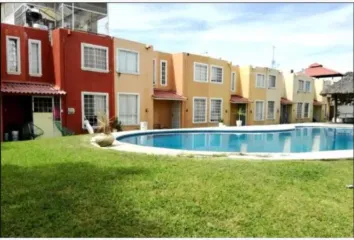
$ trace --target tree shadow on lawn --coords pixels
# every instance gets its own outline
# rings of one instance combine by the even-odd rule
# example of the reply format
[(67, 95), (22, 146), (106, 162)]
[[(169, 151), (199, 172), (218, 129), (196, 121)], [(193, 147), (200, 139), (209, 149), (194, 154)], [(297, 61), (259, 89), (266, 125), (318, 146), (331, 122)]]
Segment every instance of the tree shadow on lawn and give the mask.
[(139, 209), (133, 205), (132, 197), (123, 190), (130, 184), (128, 179), (135, 175), (149, 174), (146, 169), (133, 167), (129, 168), (117, 167), (101, 167), (86, 163), (63, 163), (59, 164), (50, 164), (42, 166), (26, 167), (14, 165), (3, 165), (1, 182), (2, 188), (1, 204), (2, 208), (1, 237), (108, 237), (153, 236), (160, 231), (155, 224), (139, 216)]

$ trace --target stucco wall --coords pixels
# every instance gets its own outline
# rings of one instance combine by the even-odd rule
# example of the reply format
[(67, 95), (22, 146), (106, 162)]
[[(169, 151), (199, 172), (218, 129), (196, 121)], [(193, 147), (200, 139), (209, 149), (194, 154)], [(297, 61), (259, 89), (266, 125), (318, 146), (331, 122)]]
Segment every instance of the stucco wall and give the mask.
[[(154, 107), (152, 98), (153, 92), (153, 83), (152, 79), (153, 75), (153, 65), (152, 61), (156, 55), (152, 47), (146, 50), (146, 44), (139, 43), (123, 39), (118, 38), (114, 38), (114, 87), (116, 108), (115, 112), (118, 117), (119, 107), (117, 103), (118, 99), (118, 93), (134, 93), (139, 94), (140, 102), (140, 121), (138, 122), (144, 121), (148, 122), (148, 128), (152, 130), (153, 124), (153, 119)], [(134, 51), (139, 52), (139, 74), (117, 73), (117, 48), (121, 48)], [(123, 126), (124, 131), (125, 130), (137, 129), (141, 126), (137, 125), (133, 125), (129, 126)]]

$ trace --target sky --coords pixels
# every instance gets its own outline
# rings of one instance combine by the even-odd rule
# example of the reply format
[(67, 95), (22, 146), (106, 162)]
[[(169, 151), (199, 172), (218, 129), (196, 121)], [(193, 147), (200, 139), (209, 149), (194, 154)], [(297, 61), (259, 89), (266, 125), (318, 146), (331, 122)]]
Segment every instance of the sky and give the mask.
[[(353, 71), (353, 3), (347, 3), (109, 3), (108, 9), (109, 15), (109, 34), (116, 37), (153, 45), (155, 50), (172, 53), (186, 52), (203, 55), (207, 53), (210, 57), (219, 58), (230, 61), (235, 65), (271, 66), (273, 46), (275, 46), (274, 54), (277, 68), (286, 71), (291, 69), (298, 71), (315, 62), (322, 64), (326, 67), (342, 72)], [(99, 22), (99, 32), (107, 33), (104, 27), (107, 18)]]

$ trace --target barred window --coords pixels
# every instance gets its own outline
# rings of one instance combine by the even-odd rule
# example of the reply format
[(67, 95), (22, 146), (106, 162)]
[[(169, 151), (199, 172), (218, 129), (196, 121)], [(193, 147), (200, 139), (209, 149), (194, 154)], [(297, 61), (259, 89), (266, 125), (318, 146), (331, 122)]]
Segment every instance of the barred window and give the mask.
[(275, 113), (274, 115), (275, 109), (275, 102), (273, 101), (268, 101), (268, 108), (267, 115), (267, 119), (275, 119)]
[(311, 82), (310, 81), (306, 81), (305, 86), (305, 91), (309, 93), (311, 92)]
[(276, 86), (276, 76), (272, 75), (269, 75), (268, 82), (268, 88), (275, 88)]
[(160, 63), (160, 82), (162, 86), (167, 86), (167, 61), (165, 60), (161, 60)]
[(156, 84), (156, 59), (153, 59), (153, 86), (157, 85)]
[(208, 99), (204, 98), (195, 97), (193, 100), (193, 123), (204, 123), (208, 120), (206, 118), (207, 106), (207, 100)]
[(223, 68), (221, 67), (212, 66), (211, 69), (211, 82), (214, 83), (222, 83), (223, 81)]
[(95, 45), (83, 43), (81, 45), (81, 65), (83, 70), (95, 71), (100, 72), (108, 72), (108, 48), (106, 47)]
[(308, 118), (309, 116), (309, 103), (304, 103), (304, 118)]
[(234, 72), (232, 72), (231, 79), (231, 91), (235, 92), (236, 90), (236, 73)]
[(12, 74), (20, 74), (21, 70), (20, 51), (20, 41), (18, 37), (8, 36), (6, 38), (6, 44), (7, 56), (6, 54), (7, 60), (6, 59), (7, 65), (7, 73)]
[(118, 102), (119, 109), (118, 118), (120, 122), (121, 120), (122, 125), (135, 125), (139, 124), (139, 95), (137, 94), (125, 94), (119, 93), (119, 97)]
[(299, 80), (298, 83), (298, 90), (299, 92), (303, 92), (304, 90), (304, 81), (303, 80)]
[(97, 127), (98, 125), (98, 116), (105, 114), (106, 114), (108, 118), (108, 94), (106, 93), (83, 93), (82, 101), (83, 107), (82, 109), (83, 113), (83, 128), (84, 126), (84, 120), (87, 119), (92, 127)]
[(256, 88), (265, 88), (265, 75), (263, 74), (257, 74), (256, 77)]
[(298, 119), (302, 118), (302, 107), (303, 103), (297, 103), (297, 109), (296, 116)]
[(30, 75), (38, 76), (42, 74), (42, 70), (41, 53), (41, 41), (37, 40), (30, 39), (28, 42), (29, 48), (28, 47), (29, 55), (29, 71)]
[(194, 63), (194, 81), (201, 82), (207, 82), (208, 80), (208, 65), (206, 64), (198, 63)]
[(264, 102), (262, 101), (256, 101), (255, 104), (256, 102), (255, 118), (256, 121), (259, 121), (264, 120)]
[(222, 117), (222, 100), (220, 99), (210, 99), (210, 122), (218, 122)]
[(138, 74), (139, 72), (139, 56), (138, 52), (120, 49), (118, 49), (118, 53), (117, 55), (118, 59), (117, 61), (118, 67), (117, 65), (117, 70), (119, 73)]

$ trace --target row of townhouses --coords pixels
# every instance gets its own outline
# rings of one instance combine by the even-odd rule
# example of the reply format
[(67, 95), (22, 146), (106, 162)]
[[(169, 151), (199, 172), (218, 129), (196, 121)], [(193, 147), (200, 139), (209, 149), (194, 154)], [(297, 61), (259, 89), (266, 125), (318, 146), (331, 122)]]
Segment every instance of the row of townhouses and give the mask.
[(234, 126), (237, 120), (241, 120), (243, 125), (255, 125), (323, 121), (329, 118), (330, 105), (327, 99), (319, 96), (325, 80), (342, 75), (315, 63), (300, 73), (285, 72), (265, 67), (239, 66), (229, 61), (188, 53), (171, 54), (154, 50), (153, 46), (119, 38), (65, 28), (58, 28), (51, 30), (1, 23), (1, 137), (15, 129), (21, 132), (30, 122), (43, 131), (46, 137), (61, 135), (62, 126), (78, 134), (86, 132), (84, 120), (88, 120), (92, 126), (97, 126), (97, 115), (104, 112), (110, 118), (118, 117), (122, 124), (124, 130), (138, 129), (141, 122), (147, 122), (147, 129), (166, 128), (182, 128), (216, 126), (221, 119), (225, 125)]

